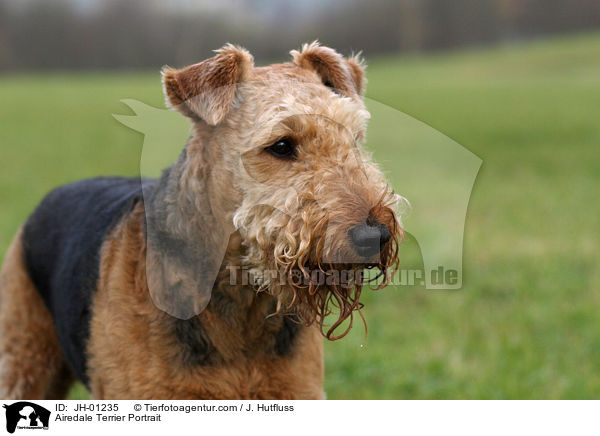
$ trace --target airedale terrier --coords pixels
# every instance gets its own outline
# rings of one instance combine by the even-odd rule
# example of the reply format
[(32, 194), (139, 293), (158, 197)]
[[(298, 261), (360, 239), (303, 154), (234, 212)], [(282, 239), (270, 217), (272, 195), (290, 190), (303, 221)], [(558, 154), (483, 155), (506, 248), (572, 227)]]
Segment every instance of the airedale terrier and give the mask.
[(6, 256), (0, 278), (0, 398), (63, 399), (75, 378), (83, 381), (95, 399), (324, 399), (323, 336), (336, 340), (349, 330), (354, 313), (360, 312), (359, 298), (366, 268), (379, 268), (379, 286), (385, 286), (397, 264), (401, 225), (394, 206), (398, 199), (362, 145), (369, 116), (363, 101), (365, 86), (364, 65), (358, 57), (347, 58), (315, 42), (293, 52), (289, 63), (254, 68), (252, 56), (242, 48), (226, 44), (214, 57), (182, 69), (163, 69), (163, 83), (167, 104), (192, 120), (192, 135), (177, 161), (158, 179), (97, 178), (73, 183), (50, 192), (19, 231)]

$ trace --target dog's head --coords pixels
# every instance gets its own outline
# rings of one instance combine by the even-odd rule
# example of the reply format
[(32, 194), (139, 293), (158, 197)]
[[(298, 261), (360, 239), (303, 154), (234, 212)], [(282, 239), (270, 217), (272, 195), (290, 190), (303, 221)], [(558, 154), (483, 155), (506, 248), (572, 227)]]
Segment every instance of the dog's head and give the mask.
[[(362, 146), (369, 116), (362, 98), (365, 86), (364, 66), (357, 57), (347, 59), (331, 49), (314, 43), (292, 53), (292, 62), (254, 68), (252, 56), (245, 50), (227, 44), (213, 58), (180, 70), (167, 69), (163, 70), (163, 82), (168, 104), (193, 120), (195, 140), (187, 148), (188, 166), (196, 178), (206, 177), (213, 211), (220, 219), (231, 223), (243, 240), (243, 262), (250, 268), (257, 288), (277, 295), (280, 309), (293, 311), (308, 323), (316, 321), (323, 327), (323, 319), (336, 307), (337, 320), (323, 331), (330, 339), (342, 336), (348, 331), (354, 310), (358, 309), (364, 268), (378, 267), (383, 278), (380, 287), (386, 284), (398, 263), (398, 243), (402, 236), (402, 228), (393, 207), (399, 198), (388, 185), (382, 173)], [(350, 322), (343, 335), (334, 335), (334, 330), (350, 317)]]

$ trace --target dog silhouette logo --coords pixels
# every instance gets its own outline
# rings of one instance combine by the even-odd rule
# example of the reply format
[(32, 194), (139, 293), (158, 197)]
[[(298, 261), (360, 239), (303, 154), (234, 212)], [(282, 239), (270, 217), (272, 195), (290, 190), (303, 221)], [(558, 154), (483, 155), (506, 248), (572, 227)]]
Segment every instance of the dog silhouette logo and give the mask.
[(9, 433), (14, 433), (16, 429), (48, 429), (50, 416), (51, 412), (43, 407), (34, 403), (22, 401), (9, 405), (4, 405), (6, 416), (6, 428)]

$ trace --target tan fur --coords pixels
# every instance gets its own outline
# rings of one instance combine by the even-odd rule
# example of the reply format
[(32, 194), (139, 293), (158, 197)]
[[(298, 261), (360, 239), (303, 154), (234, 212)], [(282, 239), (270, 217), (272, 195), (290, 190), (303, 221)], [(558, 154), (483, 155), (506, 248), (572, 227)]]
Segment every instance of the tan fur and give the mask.
[(73, 381), (73, 377), (65, 362), (55, 334), (53, 320), (41, 297), (28, 277), (23, 260), (21, 241), (21, 231), (19, 231), (7, 253), (0, 276), (0, 399), (63, 399)]
[[(103, 250), (99, 288), (94, 304), (89, 353), (90, 376), (92, 396), (98, 399), (171, 399), (191, 398), (204, 399), (323, 399), (322, 338), (317, 328), (305, 329), (299, 338), (299, 343), (293, 357), (276, 357), (262, 352), (264, 346), (263, 337), (280, 326), (269, 324), (268, 311), (259, 301), (270, 297), (258, 294), (251, 288), (232, 287), (223, 290), (236, 300), (247, 299), (244, 319), (220, 320), (211, 305), (199, 316), (213, 343), (225, 360), (218, 366), (186, 367), (181, 364), (180, 351), (168, 327), (172, 318), (156, 308), (148, 296), (145, 274), (145, 240), (141, 230), (143, 211), (139, 208), (128, 220), (120, 225), (104, 245)], [(239, 247), (239, 240), (231, 243), (229, 256), (234, 256)]]

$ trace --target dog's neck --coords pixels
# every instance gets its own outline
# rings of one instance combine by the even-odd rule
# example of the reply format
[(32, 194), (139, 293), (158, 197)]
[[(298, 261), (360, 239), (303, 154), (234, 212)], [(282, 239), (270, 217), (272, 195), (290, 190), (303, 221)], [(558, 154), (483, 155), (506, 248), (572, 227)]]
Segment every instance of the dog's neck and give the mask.
[(265, 292), (257, 293), (256, 288), (244, 280), (241, 261), (243, 249), (240, 235), (235, 233), (231, 236), (229, 245), (211, 293), (210, 302), (201, 313), (187, 320), (166, 316), (166, 327), (172, 329), (177, 358), (186, 366), (191, 367), (236, 362), (236, 364), (292, 354), (298, 334), (303, 328), (295, 318), (275, 313), (277, 302), (275, 297)]
[(159, 266), (147, 271), (148, 286), (160, 289), (165, 298), (152, 296), (173, 318), (174, 333), (182, 350), (183, 359), (189, 363), (200, 364), (220, 359), (225, 360), (247, 358), (252, 355), (273, 353), (283, 355), (290, 352), (296, 334), (301, 328), (294, 319), (276, 313), (276, 298), (266, 293), (257, 294), (255, 287), (246, 281), (242, 269), (243, 248), (241, 236), (229, 226), (223, 224), (223, 213), (218, 204), (210, 200), (212, 190), (210, 168), (191, 168), (185, 149), (178, 161), (166, 171), (145, 202), (146, 208), (148, 255), (155, 258), (153, 265)]

